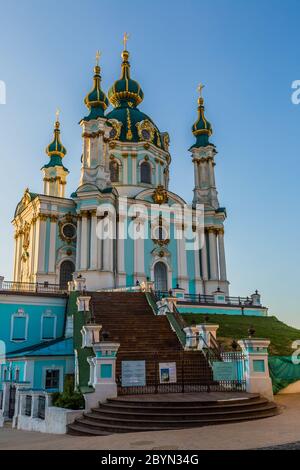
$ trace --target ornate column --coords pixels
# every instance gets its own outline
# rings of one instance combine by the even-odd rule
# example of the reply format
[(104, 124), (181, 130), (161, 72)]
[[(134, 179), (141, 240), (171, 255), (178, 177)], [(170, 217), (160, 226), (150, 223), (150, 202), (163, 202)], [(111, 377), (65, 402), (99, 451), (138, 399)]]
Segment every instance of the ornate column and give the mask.
[(80, 258), (81, 240), (81, 233), (82, 223), (81, 216), (82, 215), (78, 214), (77, 225), (77, 230), (76, 249), (76, 271), (80, 270)]
[(126, 286), (126, 282), (125, 261), (125, 246), (124, 242), (125, 232), (126, 215), (120, 214), (119, 213), (118, 228), (117, 251), (117, 266), (118, 284), (117, 282), (118, 287)]
[(88, 211), (81, 211), (82, 220), (81, 221), (81, 237), (80, 258), (80, 269), (82, 270), (86, 270), (87, 268), (87, 247), (88, 227), (88, 218), (87, 220), (88, 215)]
[(199, 161), (197, 159), (193, 159), (194, 167), (194, 179), (195, 189), (199, 187)]
[(208, 265), (207, 252), (206, 237), (204, 237), (204, 241), (203, 246), (200, 253), (201, 257), (202, 273), (202, 277), (204, 281), (208, 280)]
[(43, 214), (39, 214), (38, 225), (38, 245), (37, 274), (42, 273), (44, 272), (45, 260), (45, 252), (46, 230), (46, 224), (47, 216)]
[(57, 220), (57, 216), (55, 215), (51, 215), (50, 218), (50, 232), (49, 253), (49, 261), (48, 272), (52, 274), (56, 273), (55, 272), (56, 250), (56, 236)]
[(219, 258), (220, 276), (220, 280), (225, 281), (227, 280), (226, 265), (225, 253), (224, 240), (224, 229), (222, 228), (218, 230), (218, 242)]
[(187, 264), (187, 260), (185, 246), (185, 237), (183, 225), (176, 223), (176, 230), (179, 237), (176, 241), (177, 247), (177, 257), (178, 273), (177, 277), (178, 279), (178, 283), (181, 288), (185, 289), (185, 293), (189, 291), (188, 287)]
[(122, 154), (123, 170), (123, 184), (127, 185), (128, 183), (128, 154)]
[(114, 230), (112, 217), (109, 213), (103, 221), (103, 271), (112, 271), (113, 267), (113, 242)]
[(92, 210), (90, 214), (91, 214), (91, 238), (90, 236), (91, 242), (91, 246), (90, 265), (90, 269), (94, 270), (98, 269), (98, 239), (96, 231), (97, 225), (97, 219), (96, 210)]
[(135, 236), (134, 245), (134, 274), (137, 280), (142, 281), (146, 280), (145, 273), (144, 250), (144, 240), (145, 220), (143, 217), (139, 217), (134, 220), (134, 232)]
[(194, 252), (194, 256), (195, 272), (195, 282), (196, 294), (202, 294), (203, 289), (201, 277), (200, 268), (200, 255), (201, 253), (200, 248), (201, 234), (198, 230), (197, 233), (197, 237), (198, 237), (196, 250), (195, 248)]
[(216, 232), (214, 228), (209, 226), (208, 230), (209, 238), (209, 243), (210, 263), (210, 274), (211, 280), (218, 280), (218, 260), (217, 245)]
[(135, 185), (137, 184), (137, 154), (131, 154), (131, 159), (132, 165), (131, 163), (132, 171), (132, 184)]

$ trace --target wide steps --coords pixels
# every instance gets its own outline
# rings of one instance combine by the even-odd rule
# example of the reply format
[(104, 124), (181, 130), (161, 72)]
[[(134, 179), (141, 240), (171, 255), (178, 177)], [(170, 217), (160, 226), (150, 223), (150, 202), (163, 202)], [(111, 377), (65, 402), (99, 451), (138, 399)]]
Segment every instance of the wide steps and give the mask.
[(68, 426), (69, 432), (90, 435), (103, 435), (103, 433), (118, 433), (135, 432), (190, 428), (218, 424), (255, 420), (274, 416), (279, 413), (276, 404), (258, 396), (248, 397), (250, 398), (219, 401), (195, 401), (191, 402), (182, 400), (169, 402), (147, 400), (134, 400), (112, 399), (89, 412), (85, 412), (82, 417), (76, 419), (74, 423)]

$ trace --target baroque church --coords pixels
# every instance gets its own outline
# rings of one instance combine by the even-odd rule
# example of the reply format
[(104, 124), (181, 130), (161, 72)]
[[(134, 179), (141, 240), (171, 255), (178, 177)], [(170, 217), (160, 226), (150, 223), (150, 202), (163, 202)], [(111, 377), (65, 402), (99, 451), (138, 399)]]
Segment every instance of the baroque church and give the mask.
[[(78, 187), (68, 198), (66, 186), (69, 171), (64, 164), (67, 151), (62, 142), (59, 118), (57, 113), (53, 139), (46, 149), (49, 160), (42, 168), (44, 187), (43, 194), (34, 193), (27, 188), (16, 209), (13, 222), (15, 233), (14, 282), (55, 284), (65, 289), (74, 272), (85, 278), (88, 291), (106, 288), (127, 287), (146, 281), (154, 281), (156, 290), (165, 291), (178, 287), (190, 294), (210, 295), (218, 289), (229, 295), (224, 246), (224, 223), (227, 210), (219, 205), (215, 179), (215, 168), (216, 146), (210, 142), (213, 128), (206, 118), (201, 86), (196, 120), (191, 129), (196, 142), (189, 148), (194, 171), (193, 208), (202, 203), (204, 221), (201, 246), (194, 250), (187, 250), (184, 238), (176, 238), (174, 233), (179, 222), (171, 215), (169, 224), (165, 227), (159, 210), (155, 219), (139, 211), (140, 206), (162, 205), (172, 211), (172, 207), (184, 207), (186, 203), (179, 195), (169, 191), (169, 172), (172, 159), (169, 149), (169, 134), (159, 129), (150, 117), (141, 110), (144, 95), (140, 84), (131, 77), (131, 67), (125, 37), (120, 77), (110, 88), (107, 97), (101, 86), (101, 72), (98, 53), (94, 72), (92, 89), (85, 97), (84, 102), (88, 110), (87, 116), (81, 119), (83, 150), (81, 158), (81, 175)], [(129, 223), (138, 231), (149, 229), (150, 236), (137, 238), (120, 236), (121, 232), (129, 230)], [(115, 237), (100, 237), (97, 228), (100, 220), (103, 232), (111, 227)], [(126, 218), (121, 208), (124, 197), (129, 202), (131, 217)], [(108, 205), (114, 208), (114, 212), (107, 211)]]
[[(256, 415), (274, 416), (276, 407), (269, 403), (273, 396), (268, 369), (268, 340), (248, 339), (239, 341), (242, 352), (221, 350), (216, 339), (218, 324), (207, 323), (208, 314), (266, 316), (268, 312), (257, 291), (248, 297), (230, 297), (226, 272), (224, 237), (225, 208), (219, 205), (215, 179), (216, 146), (211, 142), (212, 126), (206, 118), (201, 85), (196, 120), (191, 129), (195, 139), (190, 151), (194, 174), (193, 202), (185, 219), (187, 204), (180, 196), (169, 190), (170, 154), (168, 133), (160, 131), (151, 118), (140, 110), (144, 95), (140, 84), (132, 78), (125, 34), (120, 76), (106, 94), (101, 87), (101, 72), (97, 53), (92, 89), (83, 100), (89, 112), (81, 121), (83, 145), (80, 182), (69, 198), (65, 187), (69, 172), (65, 165), (67, 151), (62, 142), (59, 114), (55, 117), (53, 141), (45, 148), (49, 159), (42, 168), (44, 187), (42, 194), (26, 190), (14, 214), (15, 246), (13, 281), (7, 281), (0, 274), (0, 427), (10, 420), (16, 428), (46, 432), (102, 435), (117, 430), (145, 431), (147, 422), (137, 427), (135, 417), (121, 418), (122, 424), (107, 425), (107, 417), (101, 408), (87, 417), (79, 410), (75, 421), (74, 412), (52, 402), (54, 393), (75, 390), (85, 402), (77, 405), (90, 412), (108, 399), (116, 399), (119, 395), (216, 391), (261, 393), (265, 400)], [(205, 323), (188, 325), (186, 314), (202, 314)], [(176, 427), (189, 426), (184, 413), (177, 418)], [(158, 427), (164, 429), (167, 422), (158, 419)], [(246, 410), (243, 419), (249, 419)]]

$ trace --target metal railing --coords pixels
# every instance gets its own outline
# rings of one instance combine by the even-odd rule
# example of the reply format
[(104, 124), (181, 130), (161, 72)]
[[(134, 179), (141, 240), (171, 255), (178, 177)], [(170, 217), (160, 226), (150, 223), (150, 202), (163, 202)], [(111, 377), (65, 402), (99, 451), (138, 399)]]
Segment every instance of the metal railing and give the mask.
[(38, 418), (39, 418), (44, 420), (45, 418), (46, 401), (46, 397), (43, 395), (39, 395), (38, 400)]
[[(216, 303), (214, 295), (194, 294), (185, 294), (183, 298), (178, 298), (178, 302), (183, 302), (199, 304), (214, 304)], [(240, 297), (226, 296), (224, 304), (230, 305), (245, 306), (250, 306), (254, 305), (252, 299), (248, 297)], [(155, 291), (155, 296), (158, 301), (165, 297), (172, 295), (172, 291)], [(222, 302), (217, 302), (220, 303)]]
[(26, 395), (25, 402), (25, 415), (27, 416), (31, 416), (32, 406), (32, 396), (30, 395)]
[(57, 284), (51, 284), (47, 282), (41, 283), (26, 283), (10, 281), (3, 281), (0, 285), (0, 291), (11, 292), (39, 293), (52, 294), (56, 294), (60, 295), (66, 293), (67, 291), (63, 289)]

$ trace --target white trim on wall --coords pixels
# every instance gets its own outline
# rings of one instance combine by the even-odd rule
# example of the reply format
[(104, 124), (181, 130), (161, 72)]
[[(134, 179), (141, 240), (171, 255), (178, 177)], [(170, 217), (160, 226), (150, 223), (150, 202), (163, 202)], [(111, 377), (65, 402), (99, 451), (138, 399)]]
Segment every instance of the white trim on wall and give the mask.
[[(28, 331), (29, 315), (21, 308), (19, 308), (17, 312), (13, 313), (11, 316), (10, 336), (10, 341), (19, 343), (27, 341), (28, 337)], [(24, 339), (14, 339), (13, 337), (14, 319), (17, 318), (25, 318), (25, 328)]]

